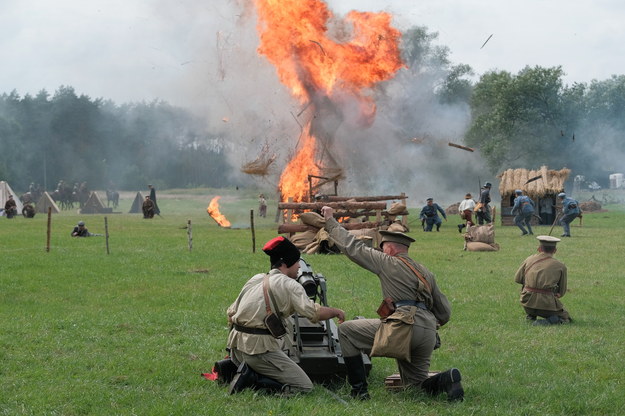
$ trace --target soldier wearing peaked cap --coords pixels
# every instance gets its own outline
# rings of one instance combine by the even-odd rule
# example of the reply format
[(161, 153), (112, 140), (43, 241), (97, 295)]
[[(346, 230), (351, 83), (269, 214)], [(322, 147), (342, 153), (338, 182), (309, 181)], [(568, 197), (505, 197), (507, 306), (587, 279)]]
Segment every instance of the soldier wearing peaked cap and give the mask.
[[(286, 353), (289, 346), (283, 337), (276, 338), (268, 328), (265, 319), (270, 312), (277, 314), (280, 320), (292, 328), (291, 315), (297, 313), (314, 323), (323, 320), (338, 318), (340, 324), (344, 319), (344, 312), (339, 309), (318, 305), (307, 296), (304, 287), (296, 281), (300, 265), (300, 252), (292, 242), (281, 236), (273, 239), (266, 243), (262, 250), (270, 257), (270, 273), (261, 273), (254, 276), (245, 284), (234, 303), (226, 310), (231, 330), (227, 343), (231, 358), (231, 363), (218, 365), (226, 373), (219, 376), (230, 382), (230, 393), (234, 394), (247, 388), (262, 389), (269, 392), (287, 393), (310, 392), (314, 386), (309, 377)], [(216, 364), (216, 372), (221, 371)]]
[(427, 198), (426, 205), (422, 209), (420, 215), (420, 219), (425, 222), (424, 232), (431, 232), (434, 225), (436, 225), (436, 232), (440, 231), (440, 227), (442, 223), (442, 221), (438, 215), (439, 211), (443, 217), (447, 221), (446, 213), (439, 205), (433, 202), (433, 198)]
[[(522, 285), (520, 301), (527, 315), (526, 319), (533, 321), (535, 325), (545, 325), (567, 323), (572, 320), (560, 300), (567, 292), (567, 267), (561, 262), (553, 257), (557, 250), (556, 246), (560, 239), (549, 236), (536, 236), (539, 241), (538, 253), (530, 256), (522, 263), (515, 275), (515, 282)], [(547, 318), (544, 320), (536, 320), (537, 317)]]
[[(388, 318), (403, 322), (401, 326), (409, 325), (408, 335), (397, 344), (397, 351), (389, 352), (387, 356), (397, 357), (396, 352), (404, 351), (407, 359), (397, 359), (401, 380), (405, 387), (419, 388), (432, 395), (447, 393), (448, 400), (462, 400), (464, 395), (459, 369), (453, 368), (428, 378), (431, 355), (437, 343), (437, 326), (448, 322), (451, 314), (450, 304), (445, 296), (439, 289), (434, 275), (424, 266), (411, 259), (408, 255), (409, 245), (416, 240), (402, 232), (381, 231), (381, 250), (370, 247), (343, 228), (334, 218), (334, 209), (325, 205), (321, 211), (326, 221), (324, 227), (334, 242), (350, 260), (377, 275), (381, 284), (382, 294), (386, 304), (392, 302), (395, 312)], [(381, 319), (356, 319), (341, 324), (338, 328), (341, 347), (353, 398), (364, 400), (369, 398), (367, 378), (361, 352), (371, 353), (378, 330), (384, 325)]]
[(488, 224), (492, 222), (489, 203), (491, 202), (490, 192), (492, 185), (490, 182), (486, 182), (482, 188), (480, 193), (480, 197), (477, 205), (476, 206), (476, 215), (479, 225)]

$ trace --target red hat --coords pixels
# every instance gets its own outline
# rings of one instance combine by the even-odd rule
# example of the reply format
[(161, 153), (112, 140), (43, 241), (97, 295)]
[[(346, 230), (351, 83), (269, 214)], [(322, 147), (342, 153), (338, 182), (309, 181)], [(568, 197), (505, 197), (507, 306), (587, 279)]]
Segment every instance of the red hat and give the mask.
[(279, 236), (267, 242), (263, 248), (263, 251), (270, 256), (271, 265), (273, 266), (283, 262), (288, 267), (290, 267), (300, 259), (300, 251), (291, 241), (281, 236)]

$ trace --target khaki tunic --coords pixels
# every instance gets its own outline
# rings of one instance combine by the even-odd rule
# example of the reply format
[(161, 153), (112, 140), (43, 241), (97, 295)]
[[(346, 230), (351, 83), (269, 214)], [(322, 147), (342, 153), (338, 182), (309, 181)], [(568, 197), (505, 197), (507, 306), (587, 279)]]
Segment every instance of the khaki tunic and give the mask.
[[(426, 290), (425, 286), (410, 268), (399, 259), (367, 246), (363, 241), (357, 239), (342, 227), (333, 219), (328, 219), (325, 226), (333, 241), (350, 260), (377, 275), (380, 280), (383, 298), (390, 297), (395, 301), (404, 300), (412, 300), (424, 302), (430, 310), (424, 310), (414, 306), (403, 306), (397, 309), (414, 315), (414, 321), (410, 347), (411, 351), (411, 361), (396, 360), (404, 386), (419, 386), (428, 376), (431, 355), (435, 344), (437, 323), (443, 325), (449, 321), (452, 309), (445, 295), (439, 290), (434, 276), (427, 268), (411, 259), (405, 254), (398, 255), (408, 260), (423, 276), (428, 282), (431, 288), (431, 294)], [(339, 337), (344, 357), (355, 356), (362, 351), (370, 353), (376, 331), (380, 324), (380, 319), (358, 319), (339, 324)]]
[[(527, 258), (519, 268), (516, 273), (515, 278), (515, 282), (524, 285), (521, 290), (520, 301), (523, 307), (539, 310), (550, 311), (559, 311), (563, 310), (563, 305), (558, 298), (554, 296), (557, 292), (561, 297), (565, 295), (567, 290), (567, 269), (564, 264), (547, 253), (537, 253)], [(551, 293), (540, 293), (529, 291), (527, 287), (549, 292)]]
[[(308, 298), (302, 285), (282, 273), (276, 269), (269, 271), (269, 286), (271, 294), (276, 303), (271, 305), (272, 312), (278, 311), (283, 321), (296, 312), (314, 322), (318, 322), (318, 311), (320, 306)], [(243, 287), (236, 301), (228, 308), (227, 313), (233, 323), (250, 328), (266, 328), (263, 321), (266, 316), (266, 310), (263, 292), (263, 280), (265, 273), (254, 275)], [(284, 346), (284, 339), (277, 339), (270, 335), (263, 335), (243, 333), (233, 329), (230, 333), (228, 339), (228, 347), (237, 349), (247, 354), (258, 354), (273, 351), (282, 350)]]

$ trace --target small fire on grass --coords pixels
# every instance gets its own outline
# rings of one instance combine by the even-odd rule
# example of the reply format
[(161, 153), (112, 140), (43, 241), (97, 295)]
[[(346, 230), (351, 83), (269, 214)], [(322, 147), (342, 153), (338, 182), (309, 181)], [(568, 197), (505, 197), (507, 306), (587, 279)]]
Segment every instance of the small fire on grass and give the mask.
[(207, 213), (222, 227), (230, 227), (231, 224), (224, 215), (220, 213), (218, 201), (221, 197), (217, 196), (212, 199), (207, 208)]

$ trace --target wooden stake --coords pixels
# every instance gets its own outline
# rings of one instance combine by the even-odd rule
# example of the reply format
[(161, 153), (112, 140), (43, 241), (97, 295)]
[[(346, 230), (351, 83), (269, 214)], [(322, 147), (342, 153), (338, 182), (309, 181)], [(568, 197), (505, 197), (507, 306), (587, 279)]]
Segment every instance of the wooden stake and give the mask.
[(254, 211), (252, 208), (250, 211), (250, 219), (252, 238), (252, 252), (255, 253), (255, 236), (254, 217)]
[(189, 218), (188, 223), (187, 229), (188, 237), (188, 244), (189, 250), (191, 253), (192, 249), (192, 228), (191, 221)]
[(108, 225), (108, 221), (106, 215), (104, 218), (105, 231), (105, 235), (106, 249), (107, 255), (110, 254), (109, 245), (109, 238)]
[(51, 229), (51, 217), (52, 207), (48, 207), (47, 220), (47, 235), (46, 252), (49, 252), (50, 250)]

